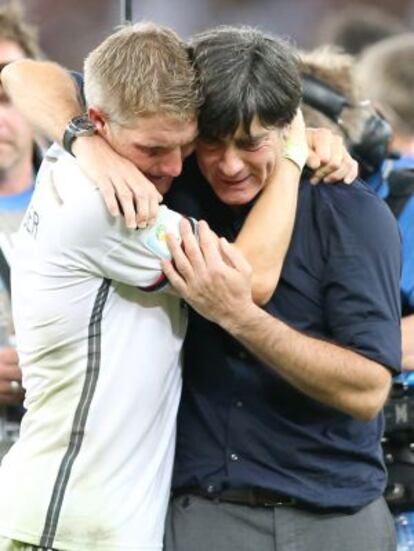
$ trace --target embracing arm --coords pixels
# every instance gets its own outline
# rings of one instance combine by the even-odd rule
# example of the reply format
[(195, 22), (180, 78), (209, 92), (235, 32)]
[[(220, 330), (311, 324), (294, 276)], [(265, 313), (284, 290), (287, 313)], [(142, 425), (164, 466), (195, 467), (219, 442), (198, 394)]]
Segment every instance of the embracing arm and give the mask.
[[(17, 61), (6, 66), (1, 73), (2, 84), (15, 105), (32, 125), (51, 140), (61, 143), (66, 125), (73, 117), (81, 114), (86, 109), (80, 104), (76, 84), (68, 72), (58, 64), (46, 61), (25, 60)], [(141, 227), (154, 222), (158, 211), (158, 203), (163, 199), (154, 186), (130, 161), (119, 156), (101, 136), (95, 135), (77, 139), (73, 145), (73, 151), (82, 170), (91, 180), (97, 184), (112, 215), (119, 215), (121, 206), (128, 227)]]
[(245, 256), (253, 268), (252, 281), (252, 293), (254, 301), (258, 304), (264, 304), (269, 301), (278, 283), (284, 260), (290, 241), (295, 218), (300, 172), (299, 168), (293, 163), (286, 159), (282, 159), (270, 183), (266, 187), (250, 212), (234, 244)]
[(23, 59), (7, 65), (1, 73), (2, 84), (7, 94), (11, 97), (14, 104), (35, 129), (53, 141), (60, 143), (66, 126), (69, 120), (82, 113), (82, 107), (79, 102), (76, 86), (69, 73), (57, 64), (49, 61), (36, 61), (28, 59)]

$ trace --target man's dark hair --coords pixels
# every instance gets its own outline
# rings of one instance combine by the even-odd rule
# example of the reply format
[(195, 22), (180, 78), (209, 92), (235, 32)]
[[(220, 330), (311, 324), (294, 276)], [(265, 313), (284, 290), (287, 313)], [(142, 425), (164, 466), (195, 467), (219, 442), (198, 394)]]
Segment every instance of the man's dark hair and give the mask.
[(252, 121), (255, 115), (264, 127), (282, 127), (292, 121), (298, 107), (302, 93), (301, 82), (296, 55), (290, 45), (278, 38), (248, 27), (220, 27), (196, 35), (192, 40), (190, 46), (196, 69), (199, 73), (202, 102), (198, 121), (200, 137), (206, 139), (218, 139), (233, 136), (239, 126), (249, 135)]

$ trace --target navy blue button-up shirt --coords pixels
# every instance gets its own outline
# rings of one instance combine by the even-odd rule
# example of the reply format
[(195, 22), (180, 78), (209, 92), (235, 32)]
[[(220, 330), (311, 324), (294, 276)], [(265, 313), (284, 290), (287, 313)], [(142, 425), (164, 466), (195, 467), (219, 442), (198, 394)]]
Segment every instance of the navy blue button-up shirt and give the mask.
[[(380, 443), (383, 427), (382, 414), (370, 422), (362, 422), (312, 399), (289, 384), (256, 359), (225, 331), (191, 311), (189, 328), (185, 344), (184, 385), (178, 420), (178, 435), (173, 487), (198, 486), (210, 492), (231, 487), (261, 487), (301, 499), (321, 507), (359, 508), (382, 494), (386, 479)], [(361, 183), (311, 186), (306, 180), (301, 185), (294, 233), (277, 290), (265, 309), (294, 328), (307, 334), (351, 349), (395, 371), (399, 370), (401, 356), (399, 279), (400, 275), (400, 243), (396, 224), (386, 205)], [(183, 175), (168, 198), (169, 204), (181, 212), (206, 220), (220, 234), (233, 240), (246, 216), (249, 207), (234, 211), (219, 203), (197, 170), (194, 160), (189, 160)]]

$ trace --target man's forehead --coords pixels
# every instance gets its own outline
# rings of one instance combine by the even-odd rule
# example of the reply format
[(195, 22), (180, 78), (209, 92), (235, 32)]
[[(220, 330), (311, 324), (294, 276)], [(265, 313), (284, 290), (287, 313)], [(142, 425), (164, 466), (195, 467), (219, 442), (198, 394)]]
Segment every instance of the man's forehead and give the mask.
[(273, 128), (265, 127), (259, 120), (257, 116), (252, 120), (248, 133), (242, 122), (238, 127), (235, 133), (226, 140), (225, 141), (240, 143), (245, 143), (262, 140), (266, 138), (278, 129)]
[(169, 115), (153, 115), (139, 118), (135, 126), (130, 129), (135, 138), (136, 142), (147, 147), (170, 147), (178, 145), (185, 145), (195, 140), (197, 136), (197, 121), (195, 116), (191, 119), (185, 120)]
[[(25, 57), (24, 53), (20, 46), (12, 40), (0, 39), (0, 73), (4, 67), (10, 63), (14, 62)], [(0, 101), (3, 103), (8, 100), (8, 98), (2, 86), (0, 84)]]
[(25, 54), (21, 47), (16, 43), (14, 41), (0, 38), (0, 64), (2, 68), (9, 63), (24, 58)]

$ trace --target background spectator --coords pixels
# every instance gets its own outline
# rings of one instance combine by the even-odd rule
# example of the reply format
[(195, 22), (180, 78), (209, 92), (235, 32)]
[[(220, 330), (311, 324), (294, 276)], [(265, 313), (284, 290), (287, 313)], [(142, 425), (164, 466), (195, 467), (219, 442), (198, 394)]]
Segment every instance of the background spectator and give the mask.
[(324, 43), (335, 45), (341, 48), (346, 52), (355, 55), (360, 54), (364, 48), (385, 38), (403, 33), (407, 29), (399, 17), (393, 15), (381, 8), (374, 6), (360, 5), (358, 6), (349, 6), (337, 13), (330, 14), (323, 22), (320, 29), (319, 40)]
[[(12, 246), (14, 233), (17, 229), (26, 210), (32, 194), (35, 174), (38, 166), (39, 155), (30, 126), (11, 103), (4, 91), (0, 86), (0, 347), (0, 457), (5, 453), (17, 435), (22, 408), (16, 406), (21, 404), (24, 394), (20, 383), (21, 375), (16, 351), (13, 346), (13, 327), (10, 308), (9, 270), (8, 261)], [(40, 50), (37, 40), (35, 29), (24, 21), (22, 12), (18, 3), (14, 2), (0, 8), (0, 67), (18, 59), (26, 57), (36, 58), (40, 56)]]
[[(264, 30), (291, 37), (302, 48), (312, 47), (328, 40), (322, 34), (320, 25), (325, 19), (340, 13), (344, 7), (352, 6), (352, 10), (357, 10), (361, 2), (353, 0), (297, 0), (293, 3), (289, 0), (196, 0), (192, 2), (185, 0), (132, 0), (134, 20), (144, 19), (171, 26), (184, 38), (189, 38), (192, 34), (208, 27), (220, 24), (247, 24), (259, 27)], [(31, 0), (24, 3), (29, 20), (39, 26), (42, 47), (49, 57), (72, 69), (81, 69), (83, 59), (87, 53), (99, 43), (121, 21), (120, 12), (121, 0), (71, 0), (71, 2), (56, 2), (56, 0)], [(412, 0), (365, 0), (363, 5), (380, 7), (407, 26), (413, 28), (414, 14), (414, 6)]]

